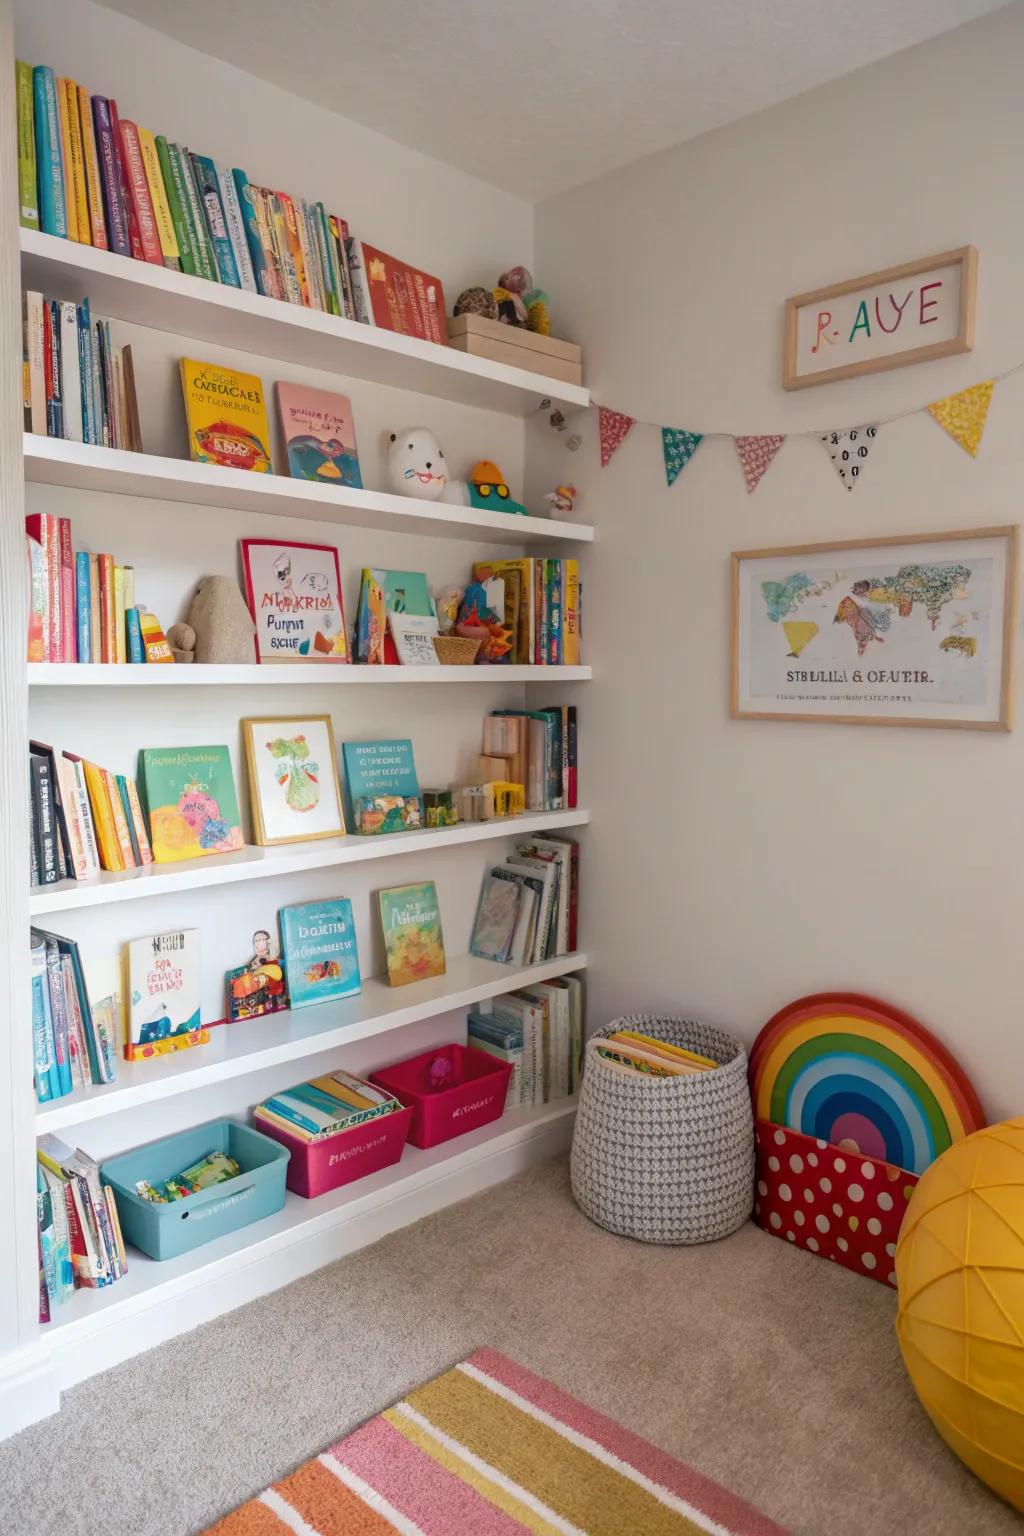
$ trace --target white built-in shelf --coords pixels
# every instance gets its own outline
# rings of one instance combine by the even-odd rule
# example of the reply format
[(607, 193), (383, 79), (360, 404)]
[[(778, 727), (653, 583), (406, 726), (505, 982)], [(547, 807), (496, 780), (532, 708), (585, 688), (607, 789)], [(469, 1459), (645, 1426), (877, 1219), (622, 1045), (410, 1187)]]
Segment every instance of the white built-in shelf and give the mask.
[(120, 872), (101, 872), (98, 877), (84, 881), (63, 881), (30, 891), (29, 908), (31, 917), (252, 879), (271, 878), (311, 870), (417, 853), (428, 854), (439, 848), (585, 825), (590, 820), (588, 810), (576, 809), (558, 812), (537, 812), (485, 822), (466, 822), (454, 827), (371, 836), (356, 835), (267, 847), (247, 846), (240, 851)]
[[(433, 1198), (430, 1209), (470, 1192), (458, 1180), (476, 1163), (543, 1135), (544, 1130), (573, 1117), (577, 1103), (570, 1098), (539, 1107), (508, 1109), (499, 1121), (427, 1151), (407, 1146), (399, 1163), (311, 1201), (290, 1193), (281, 1212), (172, 1260), (154, 1261), (129, 1247), (127, 1275), (101, 1290), (80, 1289), (54, 1313), (54, 1321), (43, 1330), (46, 1342), (56, 1348), (83, 1344), (99, 1333), (155, 1307), (164, 1307), (204, 1285), (233, 1285), (232, 1277), (254, 1265), (272, 1266), (282, 1251), (309, 1240), (326, 1248), (325, 1235), (345, 1223), (364, 1221), (371, 1226), (375, 1213), (400, 1198), (448, 1181), (448, 1198)], [(316, 1260), (303, 1266), (304, 1273), (316, 1266)]]
[(232, 348), (486, 409), (524, 416), (536, 411), (543, 401), (576, 410), (589, 405), (589, 390), (442, 346), (222, 285), (39, 232), (22, 229), (22, 284), (52, 297), (78, 301), (88, 296), (94, 314), (188, 337), (207, 346)]
[(509, 683), (570, 683), (590, 680), (592, 672), (589, 666), (482, 665), (462, 666), (370, 666), (293, 663), (285, 665), (132, 665), (34, 663), (27, 668), (29, 686), (46, 688), (246, 686), (274, 687), (307, 684), (332, 686), (393, 684), (417, 686), (427, 684), (499, 685)]
[(448, 958), (446, 975), (396, 989), (380, 978), (365, 979), (358, 997), (213, 1027), (208, 1044), (134, 1063), (118, 1061), (116, 1083), (86, 1088), (37, 1108), (38, 1134), (81, 1124), (200, 1088), (304, 1058), (396, 1030), (517, 988), (585, 969), (587, 955), (577, 952), (524, 968), (509, 967), (468, 955)]
[(352, 526), (512, 544), (524, 547), (556, 540), (591, 543), (595, 535), (591, 526), (558, 520), (485, 511), (375, 491), (328, 487), (309, 481), (108, 448), (33, 434), (24, 434), (24, 465), (27, 482), (66, 486), (75, 489), (243, 511), (279, 518), (288, 517)]

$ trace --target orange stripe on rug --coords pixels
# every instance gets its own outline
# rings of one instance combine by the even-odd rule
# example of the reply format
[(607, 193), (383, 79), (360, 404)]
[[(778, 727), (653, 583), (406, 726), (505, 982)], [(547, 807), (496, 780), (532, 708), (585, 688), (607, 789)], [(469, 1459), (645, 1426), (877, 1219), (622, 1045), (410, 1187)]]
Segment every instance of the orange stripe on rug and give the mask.
[(239, 1507), (205, 1532), (203, 1536), (293, 1536), (288, 1527), (258, 1498)]
[(395, 1527), (341, 1482), (317, 1460), (313, 1459), (282, 1481), (273, 1485), (273, 1490), (291, 1506), (318, 1536), (394, 1536)]

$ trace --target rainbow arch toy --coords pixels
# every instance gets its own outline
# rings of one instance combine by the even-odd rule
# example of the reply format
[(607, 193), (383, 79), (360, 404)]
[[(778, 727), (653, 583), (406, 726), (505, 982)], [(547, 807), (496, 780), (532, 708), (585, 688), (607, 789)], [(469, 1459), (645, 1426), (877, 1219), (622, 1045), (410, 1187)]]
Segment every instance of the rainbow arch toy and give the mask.
[(985, 1117), (971, 1082), (954, 1058), (926, 1028), (908, 1015), (874, 999), (851, 993), (820, 993), (797, 1000), (778, 1012), (760, 1031), (750, 1054), (750, 1079), (755, 1117), (918, 1174), (951, 1144), (985, 1125)]

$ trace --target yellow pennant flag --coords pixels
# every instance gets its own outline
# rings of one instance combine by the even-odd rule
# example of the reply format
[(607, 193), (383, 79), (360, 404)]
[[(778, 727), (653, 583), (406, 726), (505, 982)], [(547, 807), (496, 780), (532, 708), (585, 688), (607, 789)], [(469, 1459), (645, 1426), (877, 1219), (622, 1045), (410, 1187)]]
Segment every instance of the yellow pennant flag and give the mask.
[(927, 409), (937, 423), (972, 457), (976, 457), (981, 440), (994, 387), (994, 381), (990, 380), (973, 386), (928, 405)]

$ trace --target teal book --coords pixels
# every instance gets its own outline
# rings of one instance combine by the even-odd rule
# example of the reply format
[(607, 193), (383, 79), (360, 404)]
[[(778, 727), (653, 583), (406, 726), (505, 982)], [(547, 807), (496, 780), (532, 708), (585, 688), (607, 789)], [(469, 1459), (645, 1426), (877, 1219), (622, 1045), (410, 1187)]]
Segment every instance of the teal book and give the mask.
[(346, 804), (350, 829), (358, 835), (372, 835), (421, 829), (424, 825), (422, 798), (416, 774), (411, 740), (398, 740), (344, 743), (342, 748), (345, 773)]
[(282, 908), (279, 914), (282, 959), (284, 964), (291, 1009), (353, 996), (362, 991), (356, 937), (351, 901), (346, 897), (305, 903)]
[(138, 778), (148, 812), (153, 858), (157, 864), (240, 850), (244, 845), (230, 755), (226, 745), (169, 748), (147, 748), (140, 751)]
[(190, 153), (195, 185), (221, 283), (238, 288), (241, 284), (225, 215), (216, 168), (211, 158)]
[(36, 66), (33, 72), (34, 121), (39, 199), (39, 218), (43, 232), (67, 238), (67, 224), (63, 156), (57, 106), (56, 84), (53, 70), (47, 66)]
[(141, 630), (138, 607), (127, 608), (125, 615), (126, 635), (129, 664), (146, 664), (145, 646)]

